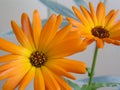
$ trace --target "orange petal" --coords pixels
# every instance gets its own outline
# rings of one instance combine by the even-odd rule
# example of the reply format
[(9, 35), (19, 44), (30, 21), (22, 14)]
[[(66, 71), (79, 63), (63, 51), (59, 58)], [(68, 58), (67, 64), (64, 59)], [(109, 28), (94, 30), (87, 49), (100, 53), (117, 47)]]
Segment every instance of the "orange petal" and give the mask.
[[(5, 51), (10, 52), (14, 54), (22, 55), (26, 56), (30, 56), (31, 53), (32, 52), (27, 49), (21, 46), (18, 46), (10, 42), (8, 42), (8, 41), (1, 38), (0, 39), (0, 43), (1, 41), (0, 48), (0, 49)], [(10, 48), (7, 48), (8, 47)]]
[[(60, 85), (64, 88), (63, 90), (72, 90), (72, 88), (67, 84), (67, 82), (64, 81), (62, 78), (54, 74), (54, 76)], [(61, 90), (62, 90), (62, 89)]]
[(110, 29), (109, 31), (111, 34), (115, 32), (120, 30), (120, 20), (114, 24)]
[[(65, 59), (55, 59), (51, 60), (51, 62), (52, 63), (58, 66), (63, 68), (68, 72), (78, 73), (83, 74), (86, 72), (86, 64), (83, 62), (75, 60)], [(76, 67), (77, 67), (77, 68), (76, 69)]]
[(32, 48), (34, 48), (34, 44), (33, 39), (32, 30), (29, 18), (27, 14), (25, 13), (23, 13), (21, 17), (22, 29), (23, 31), (30, 43)]
[(102, 39), (98, 39), (96, 40), (97, 48), (104, 48), (104, 41)]
[(72, 8), (77, 17), (78, 17), (83, 24), (87, 27), (89, 26), (89, 22), (87, 20), (77, 8), (73, 6)]
[(45, 24), (41, 33), (40, 40), (40, 47), (39, 45), (40, 49), (40, 50), (44, 48), (42, 47), (46, 47), (51, 40), (52, 40), (55, 35), (57, 31), (57, 30), (54, 29), (56, 23), (57, 17), (54, 13), (48, 20), (46, 24)]
[(7, 54), (9, 55), (0, 56), (0, 62), (5, 62), (9, 61), (20, 60), (24, 58), (23, 56), (11, 54)]
[(60, 90), (60, 87), (58, 83), (54, 77), (54, 76), (50, 70), (44, 66), (42, 66), (42, 70), (41, 68), (43, 74), (46, 86), (48, 89), (46, 90)]
[[(13, 90), (17, 87), (24, 76), (28, 71), (30, 68), (29, 64), (27, 65), (26, 63), (26, 68), (24, 68), (24, 70), (18, 73), (16, 73), (16, 75), (10, 77), (5, 83), (2, 88), (4, 90)], [(23, 71), (24, 71), (24, 72), (23, 73)]]
[(59, 28), (61, 24), (63, 19), (62, 15), (58, 15), (57, 18), (54, 29), (57, 31)]
[(84, 25), (76, 20), (72, 18), (68, 17), (66, 19), (74, 26), (75, 26), (81, 30), (84, 29), (86, 29)]
[(112, 16), (112, 18), (111, 16), (108, 22), (105, 27), (108, 31), (114, 24), (115, 19), (117, 16), (119, 11), (117, 10)]
[(53, 47), (53, 45), (55, 45), (63, 40), (70, 30), (71, 30), (72, 26), (71, 24), (69, 25), (68, 25), (64, 27), (56, 33), (55, 37), (54, 38), (50, 43), (48, 49), (49, 47), (49, 49)]
[(37, 49), (38, 49), (40, 36), (41, 31), (42, 27), (41, 19), (38, 11), (36, 9), (33, 14), (33, 31), (34, 41)]
[(40, 68), (36, 68), (35, 76), (34, 83), (34, 90), (45, 90), (45, 84), (44, 80), (43, 73), (42, 73)]
[(88, 21), (92, 29), (94, 27), (94, 23), (91, 18), (91, 16), (88, 10), (82, 6), (80, 6), (81, 9), (84, 15)]
[[(28, 72), (27, 74), (26, 72), (26, 74), (20, 83), (19, 90), (25, 90), (26, 87), (34, 77), (35, 73), (35, 67), (32, 67)], [(41, 90), (41, 89), (40, 88), (40, 90)]]
[(106, 26), (113, 15), (114, 15), (115, 11), (116, 10), (111, 10), (107, 15), (105, 18), (105, 26)]
[(83, 47), (79, 47), (81, 46), (81, 43), (80, 38), (71, 38), (73, 39), (65, 40), (64, 42), (64, 40), (61, 42), (56, 44), (56, 46), (51, 48), (48, 53), (48, 55), (52, 58), (59, 58), (71, 55), (72, 54), (79, 52), (79, 49)]
[(46, 63), (46, 65), (44, 65), (57, 75), (61, 76), (65, 76), (72, 79), (77, 79), (72, 75), (68, 73), (68, 72), (63, 69), (65, 68), (62, 68), (56, 65), (51, 62), (52, 63)]
[(15, 60), (4, 64), (0, 66), (0, 72), (6, 70), (10, 68), (15, 67), (20, 64), (23, 63), (29, 63), (29, 60), (23, 59), (19, 59), (19, 58)]
[(98, 22), (98, 26), (103, 26), (105, 23), (105, 16), (106, 12), (104, 3), (100, 2), (98, 5), (96, 14), (97, 16)]
[(33, 50), (29, 41), (28, 40), (28, 39), (23, 32), (19, 26), (13, 21), (11, 21), (11, 25), (15, 34), (17, 39), (24, 47), (29, 49), (32, 50)]
[(94, 22), (94, 26), (97, 26), (98, 24), (97, 18), (95, 13), (93, 5), (90, 3), (89, 4), (90, 9), (91, 13), (91, 16)]

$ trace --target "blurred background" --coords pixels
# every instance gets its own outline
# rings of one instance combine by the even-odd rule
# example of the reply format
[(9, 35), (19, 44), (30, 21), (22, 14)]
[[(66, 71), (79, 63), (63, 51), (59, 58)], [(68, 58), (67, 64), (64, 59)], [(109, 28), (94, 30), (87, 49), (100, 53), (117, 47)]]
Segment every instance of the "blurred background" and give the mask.
[[(38, 0), (0, 0), (0, 33), (4, 33), (3, 32), (13, 29), (11, 27), (10, 21), (13, 20), (15, 20), (19, 25), (20, 27), (21, 23), (21, 14), (24, 12), (26, 12), (29, 16), (32, 22), (32, 16), (34, 9), (37, 9), (39, 12), (41, 16), (41, 19), (44, 19), (48, 17), (47, 10), (46, 6)], [(113, 45), (109, 44), (105, 44), (105, 45), (104, 49), (100, 49), (98, 53), (97, 63), (96, 65), (95, 76), (107, 75), (112, 76), (120, 76), (120, 47)], [(83, 61), (87, 63), (88, 67), (91, 67), (93, 54), (95, 45), (94, 43), (89, 46), (88, 47), (85, 51), (74, 55), (69, 57), (70, 58), (71, 58)], [(112, 9), (120, 9), (120, 0), (107, 0), (106, 7), (107, 12)], [(55, 0), (59, 3), (67, 7), (72, 10), (71, 8), (74, 4), (75, 7), (77, 5), (72, 1), (74, 0)], [(92, 2), (94, 5), (95, 8), (100, 0), (85, 0), (88, 4), (88, 2)], [(7, 37), (3, 37), (11, 41), (17, 43), (16, 38), (15, 40), (14, 36), (10, 36), (9, 38)], [(78, 79), (82, 79), (87, 77), (87, 73), (86, 75), (76, 75), (75, 73), (75, 75)], [(33, 90), (32, 82), (27, 88), (26, 90)], [(0, 50), (0, 55), (2, 55), (6, 53)], [(1, 90), (1, 86), (4, 81), (1, 81), (0, 84), (0, 90)], [(117, 19), (120, 19), (120, 12), (119, 15)], [(114, 90), (109, 88), (110, 89), (104, 89), (105, 90)], [(102, 89), (100, 89), (100, 90), (104, 90)]]

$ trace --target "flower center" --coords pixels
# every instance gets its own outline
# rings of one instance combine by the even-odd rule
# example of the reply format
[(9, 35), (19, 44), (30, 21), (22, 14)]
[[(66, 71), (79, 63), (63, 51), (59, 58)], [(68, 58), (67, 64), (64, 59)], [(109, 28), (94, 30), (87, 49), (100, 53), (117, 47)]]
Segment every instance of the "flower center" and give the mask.
[(41, 67), (47, 60), (47, 58), (44, 53), (37, 51), (35, 52), (33, 52), (30, 57), (31, 58), (29, 58), (32, 65), (36, 67)]
[(92, 29), (92, 35), (96, 36), (94, 37), (103, 38), (108, 38), (110, 36), (109, 32), (105, 29), (101, 27), (96, 27)]

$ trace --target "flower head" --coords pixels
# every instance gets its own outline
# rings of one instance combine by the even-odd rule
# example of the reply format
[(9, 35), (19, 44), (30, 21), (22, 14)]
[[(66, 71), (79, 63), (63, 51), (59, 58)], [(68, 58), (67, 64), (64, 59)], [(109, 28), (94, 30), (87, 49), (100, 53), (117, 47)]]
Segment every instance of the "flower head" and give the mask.
[(22, 45), (17, 45), (2, 38), (0, 38), (0, 49), (9, 52), (9, 54), (2, 56), (0, 56), (0, 62), (7, 62), (0, 66), (0, 80), (7, 79), (3, 86), (3, 90), (14, 90), (17, 86), (20, 90), (24, 90), (31, 80), (34, 79), (34, 90), (71, 90), (70, 86), (66, 83), (62, 77), (63, 76), (64, 76), (68, 78), (75, 79), (75, 77), (68, 72), (78, 73), (82, 74), (86, 72), (86, 64), (82, 62), (74, 60), (67, 59), (66, 57), (70, 55), (74, 54), (85, 49), (86, 46), (84, 45), (80, 39), (78, 32), (76, 31), (71, 32), (70, 30), (72, 29), (72, 25), (68, 25), (59, 30), (58, 30), (60, 25), (62, 22), (62, 17), (61, 15), (57, 16), (53, 14), (48, 20), (42, 29), (42, 24), (40, 19), (40, 15), (36, 9), (33, 14), (33, 20), (32, 24), (31, 24), (27, 14), (25, 13), (22, 14), (21, 22), (22, 24), (22, 28), (20, 28), (14, 21), (10, 21), (14, 32), (17, 39), (20, 43)]
[[(96, 13), (95, 11), (92, 4), (90, 3), (89, 2), (90, 11), (90, 13), (87, 9), (82, 6), (80, 6), (81, 10), (80, 12), (76, 7), (73, 6), (73, 10), (75, 14), (77, 17), (81, 22), (78, 22), (78, 21), (71, 18), (67, 17), (67, 20), (79, 29), (82, 36), (85, 38), (89, 39), (89, 42), (97, 41), (96, 42), (98, 48), (103, 48), (104, 46), (104, 42), (111, 43), (116, 45), (120, 45), (120, 41), (119, 43), (120, 37), (120, 21), (115, 22), (115, 18), (116, 18), (118, 14), (118, 9), (117, 11), (113, 10), (111, 10), (106, 16), (106, 12), (105, 8), (106, 10), (104, 3), (100, 2), (97, 7)], [(82, 10), (82, 14), (81, 12)]]

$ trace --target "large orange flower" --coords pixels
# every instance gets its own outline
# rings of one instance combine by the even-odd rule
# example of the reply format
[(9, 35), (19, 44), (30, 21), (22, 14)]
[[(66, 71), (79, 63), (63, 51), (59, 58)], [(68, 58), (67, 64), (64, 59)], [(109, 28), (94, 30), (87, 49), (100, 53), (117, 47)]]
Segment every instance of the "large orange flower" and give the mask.
[[(117, 11), (113, 10), (111, 10), (106, 16), (106, 12), (105, 8), (106, 10), (104, 3), (100, 2), (97, 7), (96, 14), (95, 12), (92, 4), (90, 3), (89, 2), (90, 12), (85, 8), (82, 6), (80, 6), (81, 10), (80, 12), (76, 7), (73, 6), (73, 10), (75, 14), (77, 17), (81, 22), (78, 21), (71, 18), (67, 17), (67, 20), (79, 29), (81, 34), (84, 38), (86, 38), (90, 40), (90, 42), (96, 41), (98, 49), (99, 48), (103, 48), (104, 46), (104, 42), (111, 43), (116, 45), (120, 45), (120, 21), (116, 22), (115, 23), (115, 19), (118, 13), (118, 9)], [(82, 14), (81, 12), (82, 10)]]
[(58, 29), (62, 21), (62, 17), (63, 16), (59, 15), (60, 16), (52, 15), (42, 29), (39, 13), (36, 9), (33, 14), (33, 21), (31, 26), (28, 16), (24, 13), (23, 12), (21, 21), (22, 23), (22, 30), (13, 20), (11, 23), (12, 27), (17, 39), (20, 43), (22, 45), (17, 45), (2, 38), (0, 38), (0, 49), (9, 52), (9, 54), (8, 55), (0, 56), (0, 62), (7, 62), (0, 66), (0, 80), (7, 79), (3, 86), (3, 90), (13, 90), (18, 87), (19, 89), (20, 90), (25, 90), (26, 87), (33, 78), (34, 80), (34, 90), (71, 90), (71, 87), (66, 83), (62, 77), (63, 76), (67, 77), (68, 78), (75, 79), (75, 77), (68, 72), (80, 73), (78, 74), (84, 74), (86, 71), (86, 64), (82, 62), (68, 59), (64, 57), (77, 53), (76, 52), (82, 51), (86, 47), (82, 42), (77, 31), (70, 32), (71, 28), (72, 30), (72, 25), (68, 25), (64, 27), (60, 30), (58, 32)]

